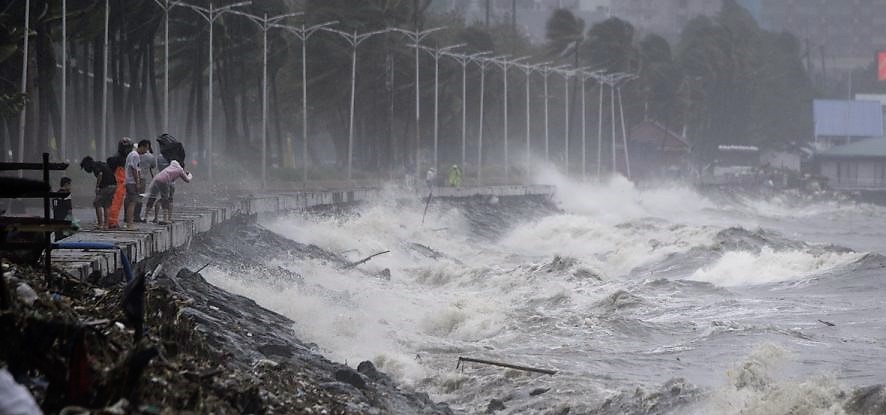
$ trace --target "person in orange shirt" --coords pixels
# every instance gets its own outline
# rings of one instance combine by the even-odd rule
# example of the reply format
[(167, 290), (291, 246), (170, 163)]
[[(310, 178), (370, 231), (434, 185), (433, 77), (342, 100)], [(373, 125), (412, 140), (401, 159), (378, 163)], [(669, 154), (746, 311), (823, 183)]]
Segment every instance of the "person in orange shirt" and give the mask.
[(106, 160), (109, 167), (114, 173), (117, 186), (108, 214), (107, 221), (108, 229), (119, 229), (119, 223), (120, 215), (126, 193), (125, 182), (125, 164), (126, 158), (133, 148), (133, 142), (129, 137), (123, 137), (118, 144), (117, 153)]

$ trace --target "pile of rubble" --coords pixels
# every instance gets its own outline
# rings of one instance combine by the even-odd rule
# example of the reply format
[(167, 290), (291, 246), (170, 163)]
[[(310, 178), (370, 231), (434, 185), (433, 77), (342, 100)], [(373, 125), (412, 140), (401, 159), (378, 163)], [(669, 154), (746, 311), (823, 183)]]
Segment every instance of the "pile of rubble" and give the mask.
[[(35, 269), (3, 261), (0, 294), (0, 374), (11, 374), (17, 383), (25, 387), (45, 413), (165, 413), (187, 411), (206, 413), (451, 413), (447, 405), (433, 403), (425, 394), (403, 391), (366, 361), (356, 370), (326, 360), (293, 336), (291, 320), (262, 308), (246, 297), (236, 296), (207, 283), (200, 275), (183, 268), (176, 276), (144, 274), (126, 286), (98, 287), (64, 277), (48, 291), (42, 274)], [(13, 383), (0, 381), (0, 399), (22, 389)]]

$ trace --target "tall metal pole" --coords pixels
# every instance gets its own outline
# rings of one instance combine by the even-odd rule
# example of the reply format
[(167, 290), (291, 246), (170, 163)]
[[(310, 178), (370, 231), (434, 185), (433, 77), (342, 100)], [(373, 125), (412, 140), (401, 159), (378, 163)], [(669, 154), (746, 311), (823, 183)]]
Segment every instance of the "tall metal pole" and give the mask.
[(66, 105), (67, 97), (66, 93), (67, 89), (67, 52), (66, 7), (66, 0), (62, 0), (62, 69), (61, 92), (61, 111), (60, 146), (60, 155), (62, 160), (67, 160), (66, 123)]
[(169, 129), (169, 13), (170, 7), (169, 0), (164, 0), (165, 4), (164, 9), (164, 107), (163, 124), (164, 132), (168, 133)]
[(617, 87), (617, 92), (619, 104), (619, 109), (621, 121), (623, 143), (624, 157), (625, 161), (626, 173), (628, 179), (632, 178), (631, 177), (630, 159), (629, 159), (627, 139), (626, 132), (624, 114), (623, 105), (622, 100), (621, 87)]
[(460, 61), (462, 69), (462, 100), (461, 107), (462, 105), (461, 144), (461, 168), (464, 169), (466, 162), (466, 75), (467, 59)]
[(438, 146), (439, 112), (439, 52), (435, 50), (434, 57), (434, 120), (433, 153), (433, 167), (438, 169)]
[(263, 61), (262, 84), (262, 160), (261, 165), (262, 185), (262, 189), (266, 188), (267, 174), (267, 105), (267, 68), (268, 64), (267, 47), (268, 21), (268, 14), (264, 11), (262, 28), (263, 36)]
[(477, 170), (478, 185), (482, 183), (482, 162), (483, 144), (484, 110), (485, 88), (485, 72), (486, 62), (481, 60), (479, 63), (481, 72), (480, 85), (479, 121), (478, 144)]
[(208, 64), (209, 68), (208, 73), (209, 77), (208, 98), (208, 136), (206, 137), (207, 173), (208, 180), (213, 180), (213, 163), (214, 159), (213, 150), (213, 111), (214, 89), (214, 55), (213, 30), (215, 17), (214, 12), (213, 2), (209, 2), (209, 7), (209, 57)]
[(303, 22), (299, 27), (301, 28), (273, 23), (272, 22), (271, 26), (287, 30), (301, 40), (301, 52), (302, 62), (301, 69), (302, 87), (301, 89), (302, 101), (302, 180), (306, 183), (308, 179), (308, 126), (307, 103), (307, 70), (306, 45), (309, 38), (317, 31), (334, 24), (338, 23), (338, 21), (331, 21), (308, 27)]
[[(21, 81), (21, 93), (24, 97), (27, 92), (28, 57), (28, 46), (30, 27), (29, 23), (30, 15), (30, 0), (25, 0), (24, 30), (23, 59)], [(22, 107), (19, 123), (19, 133), (18, 162), (24, 162), (24, 148), (26, 124), (27, 102)], [(20, 178), (22, 173), (20, 170)]]
[(505, 175), (506, 179), (509, 178), (509, 159), (508, 136), (508, 65), (507, 61), (503, 61), (502, 65), (503, 81), (503, 137), (504, 153)]
[[(450, 57), (457, 61), (461, 66), (462, 72), (462, 105), (461, 144), (461, 165), (463, 168), (466, 164), (466, 104), (467, 100), (466, 93), (466, 69), (468, 64), (476, 59), (480, 56), (491, 53), (487, 51), (466, 55), (453, 53), (445, 51), (442, 54)], [(450, 49), (462, 46), (464, 45), (454, 45), (443, 49)]]
[(614, 86), (610, 84), (610, 102), (611, 112), (612, 148), (612, 160), (611, 173), (613, 174), (617, 173), (616, 139), (617, 129), (616, 122), (615, 99), (615, 90)]
[(548, 83), (549, 69), (545, 67), (543, 70), (544, 92), (544, 138), (545, 136), (544, 147), (545, 161), (549, 163), (549, 102)]
[[(211, 1), (208, 8), (178, 2), (174, 2), (173, 6), (183, 6), (191, 9), (197, 13), (206, 20), (209, 26), (209, 37), (208, 48), (209, 64), (208, 75), (209, 79), (208, 92), (208, 135), (206, 138), (206, 144), (205, 153), (207, 161), (207, 175), (210, 181), (213, 177), (214, 153), (213, 147), (214, 137), (214, 21), (225, 12), (231, 12), (233, 8), (249, 4), (248, 2), (241, 2), (227, 5), (216, 9)], [(169, 5), (168, 0), (164, 0), (165, 5), (168, 18), (168, 9)], [(267, 25), (262, 25), (263, 31)], [(262, 24), (263, 21), (257, 23)], [(253, 16), (251, 18), (257, 18)]]
[(581, 137), (582, 141), (581, 148), (582, 153), (581, 158), (582, 167), (581, 170), (582, 180), (586, 179), (587, 175), (587, 146), (586, 123), (586, 76), (581, 76)]
[(604, 86), (602, 79), (598, 79), (600, 91), (599, 95), (598, 116), (598, 132), (597, 139), (598, 143), (597, 150), (597, 178), (599, 179), (602, 174), (602, 124), (603, 110)]
[(570, 112), (569, 103), (569, 72), (564, 70), (563, 74), (565, 83), (564, 89), (565, 123), (564, 146), (564, 172), (568, 177), (569, 171), (569, 137), (570, 129), (569, 116)]
[(531, 146), (530, 101), (531, 67), (527, 66), (525, 70), (526, 79), (525, 84), (525, 108), (526, 110), (525, 119), (526, 157), (526, 170), (528, 175), (530, 170), (531, 158)]
[[(350, 112), (349, 123), (348, 152), (347, 177), (348, 181), (352, 179), (352, 164), (353, 152), (354, 130), (355, 106), (355, 89), (356, 67), (356, 53), (357, 47), (355, 43), (352, 49), (352, 60), (351, 83)], [(355, 30), (354, 33), (354, 37), (356, 40), (357, 35)]]
[(107, 80), (109, 45), (108, 46), (109, 32), (109, 1), (105, 0), (105, 11), (103, 49), (103, 56), (102, 85), (102, 102), (101, 125), (101, 141), (100, 150), (97, 151), (97, 154), (102, 154), (102, 152), (106, 152), (107, 140), (107, 97), (108, 93), (107, 88)]
[(307, 133), (308, 129), (307, 124), (307, 107), (306, 56), (306, 44), (308, 35), (304, 24), (301, 25), (302, 41), (301, 55), (302, 59), (302, 143), (302, 160), (303, 164), (302, 169), (302, 179), (304, 183), (307, 183), (308, 177), (308, 137)]
[[(421, 150), (420, 119), (420, 83), (419, 48), (416, 46), (415, 53), (415, 60), (414, 64), (415, 76), (415, 139), (415, 152), (416, 177), (421, 177), (420, 170), (421, 172), (420, 164)], [(416, 45), (418, 45), (418, 41), (416, 41)]]

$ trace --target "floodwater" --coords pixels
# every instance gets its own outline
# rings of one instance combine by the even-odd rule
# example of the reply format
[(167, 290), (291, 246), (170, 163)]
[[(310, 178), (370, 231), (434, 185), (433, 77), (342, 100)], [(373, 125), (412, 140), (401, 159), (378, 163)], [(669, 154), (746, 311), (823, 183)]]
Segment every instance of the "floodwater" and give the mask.
[[(558, 185), (555, 210), (538, 203), (482, 202), (454, 205), (432, 204), (423, 226), (421, 201), (397, 202), (395, 194), (342, 216), (297, 215), (266, 221), (261, 225), (284, 237), (342, 255), (352, 261), (389, 249), (354, 270), (342, 270), (324, 260), (279, 255), (268, 262), (300, 274), (306, 284), (285, 286), (213, 266), (202, 272), (211, 283), (254, 299), (260, 304), (294, 319), (296, 333), (305, 341), (315, 342), (326, 357), (353, 365), (368, 359), (402, 383), (429, 393), (433, 399), (447, 401), (457, 412), (482, 413), (492, 398), (503, 400), (507, 413), (604, 413), (692, 413), (703, 414), (838, 413), (855, 388), (886, 382), (886, 303), (881, 292), (886, 286), (886, 208), (849, 201), (815, 201), (797, 196), (766, 197), (700, 193), (680, 184), (641, 191), (621, 177), (602, 184), (578, 184), (551, 173), (537, 180)], [(456, 370), (459, 355), (555, 370), (557, 375), (548, 376), (468, 363)], [(389, 269), (390, 280), (377, 275)]]

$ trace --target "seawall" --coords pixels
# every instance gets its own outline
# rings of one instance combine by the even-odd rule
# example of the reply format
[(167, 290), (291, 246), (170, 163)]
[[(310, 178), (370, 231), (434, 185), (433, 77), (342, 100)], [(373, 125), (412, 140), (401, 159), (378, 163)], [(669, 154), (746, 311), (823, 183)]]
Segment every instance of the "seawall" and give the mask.
[[(172, 224), (165, 225), (145, 223), (138, 224), (138, 230), (83, 230), (63, 240), (69, 242), (81, 241), (114, 243), (130, 260), (135, 269), (145, 269), (163, 255), (179, 248), (186, 249), (194, 238), (239, 215), (258, 216), (271, 216), (306, 210), (328, 208), (366, 202), (383, 196), (384, 190), (379, 188), (351, 189), (280, 192), (212, 200), (198, 206), (175, 206)], [(52, 250), (52, 260), (54, 265), (83, 280), (92, 279), (101, 279), (122, 269), (121, 257), (118, 252), (109, 250)], [(433, 189), (434, 198), (451, 199), (493, 197), (551, 197), (556, 188), (546, 185), (491, 185), (487, 186), (443, 187)], [(427, 197), (419, 194), (414, 197)]]

